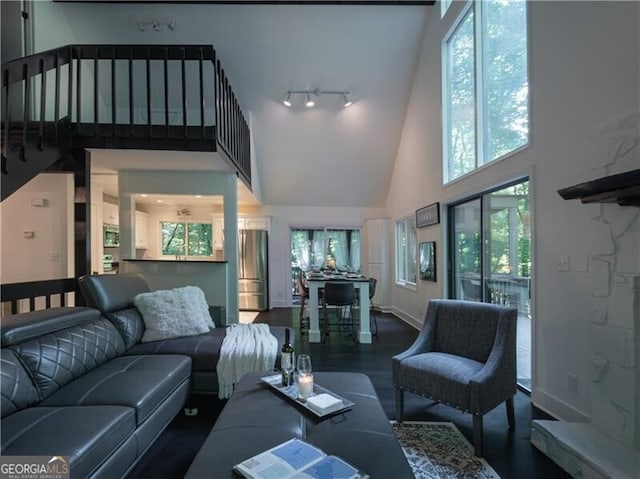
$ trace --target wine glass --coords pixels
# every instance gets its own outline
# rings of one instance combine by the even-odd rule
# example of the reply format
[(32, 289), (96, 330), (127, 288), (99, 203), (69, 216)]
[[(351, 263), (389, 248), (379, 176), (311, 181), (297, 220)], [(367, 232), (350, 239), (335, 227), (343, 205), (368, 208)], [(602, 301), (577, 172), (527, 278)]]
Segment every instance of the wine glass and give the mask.
[(299, 375), (311, 373), (312, 369), (310, 355), (305, 354), (298, 355), (296, 368)]

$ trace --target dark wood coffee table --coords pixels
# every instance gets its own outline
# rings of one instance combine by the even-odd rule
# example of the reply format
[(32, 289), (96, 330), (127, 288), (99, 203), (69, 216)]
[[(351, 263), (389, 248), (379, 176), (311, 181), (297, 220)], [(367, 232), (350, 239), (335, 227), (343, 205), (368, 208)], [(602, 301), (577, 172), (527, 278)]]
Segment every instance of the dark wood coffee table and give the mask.
[(316, 372), (314, 376), (316, 383), (355, 403), (351, 410), (320, 420), (307, 411), (266, 385), (259, 383), (261, 374), (253, 373), (243, 376), (234, 393), (225, 406), (208, 437), (188, 470), (186, 479), (234, 477), (232, 467), (242, 461), (294, 437), (299, 437), (319, 447), (327, 453), (339, 456), (369, 474), (371, 478), (414, 478), (413, 474), (369, 379), (366, 375), (357, 373), (326, 373)]

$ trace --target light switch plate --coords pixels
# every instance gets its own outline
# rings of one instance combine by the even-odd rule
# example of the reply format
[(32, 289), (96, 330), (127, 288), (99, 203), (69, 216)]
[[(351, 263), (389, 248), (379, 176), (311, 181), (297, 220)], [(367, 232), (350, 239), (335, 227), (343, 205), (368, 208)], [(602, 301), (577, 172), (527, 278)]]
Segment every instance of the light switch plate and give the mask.
[(569, 256), (567, 255), (561, 255), (559, 256), (558, 257), (556, 267), (557, 271), (568, 271), (570, 270), (569, 265)]

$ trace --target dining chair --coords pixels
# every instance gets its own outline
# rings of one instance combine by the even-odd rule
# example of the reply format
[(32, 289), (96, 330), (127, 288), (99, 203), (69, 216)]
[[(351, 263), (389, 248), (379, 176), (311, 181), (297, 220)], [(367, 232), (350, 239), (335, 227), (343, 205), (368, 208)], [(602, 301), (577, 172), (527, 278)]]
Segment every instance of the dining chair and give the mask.
[[(354, 312), (356, 301), (355, 289), (353, 283), (346, 281), (337, 281), (335, 282), (326, 282), (324, 286), (322, 305), (323, 305), (323, 323), (322, 327), (324, 335), (328, 336), (333, 326), (336, 326), (338, 331), (343, 332), (349, 329), (354, 341), (357, 342), (357, 322), (354, 316)], [(331, 323), (329, 311), (330, 307), (336, 312), (337, 318), (335, 322)]]
[(513, 399), (516, 392), (516, 331), (517, 309), (486, 303), (461, 300), (430, 300), (422, 328), (415, 342), (405, 351), (392, 358), (392, 378), (395, 391), (396, 421), (401, 422), (403, 418), (404, 390), (450, 406), (473, 415), (473, 439), (475, 456), (482, 456), (483, 415), (505, 402), (509, 429), (515, 428), (515, 420)]

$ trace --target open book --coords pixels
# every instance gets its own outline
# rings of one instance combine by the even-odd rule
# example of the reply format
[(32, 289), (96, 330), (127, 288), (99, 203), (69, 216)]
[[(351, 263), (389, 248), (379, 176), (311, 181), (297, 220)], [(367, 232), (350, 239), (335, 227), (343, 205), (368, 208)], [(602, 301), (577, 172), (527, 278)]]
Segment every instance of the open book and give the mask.
[(358, 470), (340, 458), (328, 455), (318, 448), (298, 438), (293, 438), (277, 446), (248, 459), (234, 466), (234, 470), (242, 476), (251, 479), (363, 479), (367, 479), (368, 475)]

